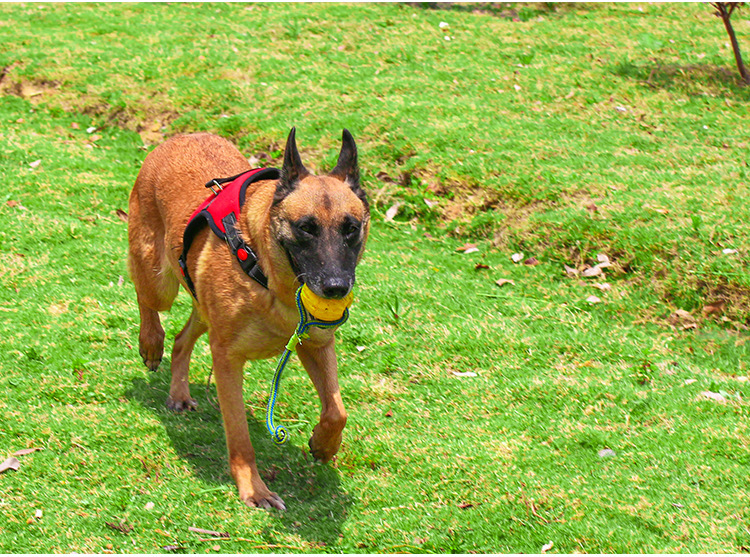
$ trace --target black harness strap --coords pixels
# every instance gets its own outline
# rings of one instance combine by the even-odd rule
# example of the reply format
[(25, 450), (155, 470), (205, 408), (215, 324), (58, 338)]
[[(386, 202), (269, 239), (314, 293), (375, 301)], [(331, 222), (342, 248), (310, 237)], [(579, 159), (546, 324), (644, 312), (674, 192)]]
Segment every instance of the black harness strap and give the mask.
[(237, 259), (244, 272), (265, 288), (268, 288), (268, 279), (263, 273), (258, 263), (257, 257), (251, 248), (242, 239), (236, 226), (237, 220), (234, 213), (230, 213), (222, 219), (226, 233), (225, 239), (229, 247), (233, 254)]

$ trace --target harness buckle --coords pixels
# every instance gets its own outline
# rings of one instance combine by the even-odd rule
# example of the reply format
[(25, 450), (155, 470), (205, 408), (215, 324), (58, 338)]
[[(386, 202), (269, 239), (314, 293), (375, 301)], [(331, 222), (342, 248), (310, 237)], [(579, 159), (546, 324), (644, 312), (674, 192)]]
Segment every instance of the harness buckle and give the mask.
[[(210, 189), (215, 196), (217, 196), (224, 189), (222, 185), (217, 179), (212, 180), (206, 184), (206, 187)], [(217, 190), (216, 188), (218, 188), (218, 192)]]

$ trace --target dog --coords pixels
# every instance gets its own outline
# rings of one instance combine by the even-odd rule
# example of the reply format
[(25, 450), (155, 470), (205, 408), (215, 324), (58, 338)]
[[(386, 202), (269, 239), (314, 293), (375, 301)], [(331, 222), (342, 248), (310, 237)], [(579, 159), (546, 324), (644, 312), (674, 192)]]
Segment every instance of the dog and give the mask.
[[(355, 269), (363, 254), (369, 230), (369, 205), (360, 181), (357, 147), (351, 134), (344, 129), (337, 164), (327, 175), (314, 175), (303, 166), (292, 127), (287, 139), (282, 168), (248, 185), (234, 226), (235, 234), (256, 260), (255, 271), (267, 284), (245, 271), (239, 251), (212, 232), (210, 225), (198, 228), (185, 251), (186, 225), (192, 214), (212, 193), (203, 185), (214, 179), (251, 171), (248, 161), (230, 141), (209, 133), (177, 135), (158, 146), (147, 156), (139, 172), (129, 200), (128, 238), (129, 242), (128, 266), (135, 286), (140, 316), (139, 350), (147, 369), (155, 372), (163, 356), (165, 335), (158, 313), (169, 310), (181, 285), (192, 295), (193, 309), (187, 323), (175, 339), (171, 359), (171, 383), (166, 406), (175, 411), (194, 410), (197, 406), (189, 391), (189, 362), (196, 340), (207, 331), (213, 368), (226, 439), (230, 470), (241, 498), (248, 506), (285, 510), (284, 500), (268, 489), (259, 474), (249, 434), (243, 398), (243, 366), (246, 361), (274, 357), (283, 351), (299, 320), (295, 294), (302, 282), (322, 298), (341, 299), (350, 293), (355, 281)], [(308, 444), (314, 457), (326, 463), (338, 452), (347, 418), (339, 387), (333, 329), (311, 328), (310, 336), (295, 349), (321, 400), (320, 422), (315, 426)], [(222, 187), (218, 179), (209, 184)]]

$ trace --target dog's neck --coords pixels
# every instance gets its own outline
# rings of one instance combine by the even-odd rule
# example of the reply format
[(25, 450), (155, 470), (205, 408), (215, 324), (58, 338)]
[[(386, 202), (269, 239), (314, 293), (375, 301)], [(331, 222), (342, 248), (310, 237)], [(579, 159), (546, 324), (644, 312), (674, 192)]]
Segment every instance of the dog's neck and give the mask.
[(245, 201), (241, 211), (240, 224), (244, 240), (249, 244), (258, 256), (259, 263), (268, 280), (268, 289), (270, 294), (276, 296), (286, 305), (295, 306), (295, 294), (300, 285), (284, 251), (273, 235), (273, 228), (271, 224), (271, 210), (276, 189), (276, 180), (266, 180), (257, 182), (257, 187), (247, 191)]

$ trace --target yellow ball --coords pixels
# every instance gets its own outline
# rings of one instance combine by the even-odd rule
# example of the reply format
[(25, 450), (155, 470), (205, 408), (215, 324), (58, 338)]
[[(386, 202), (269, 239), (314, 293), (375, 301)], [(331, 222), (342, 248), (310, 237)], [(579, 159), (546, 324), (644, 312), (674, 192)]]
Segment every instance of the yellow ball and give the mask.
[(315, 317), (323, 321), (336, 321), (342, 317), (345, 311), (353, 303), (353, 292), (351, 292), (345, 297), (341, 299), (327, 299), (319, 296), (312, 292), (306, 284), (304, 284), (300, 295), (302, 303), (306, 310)]

